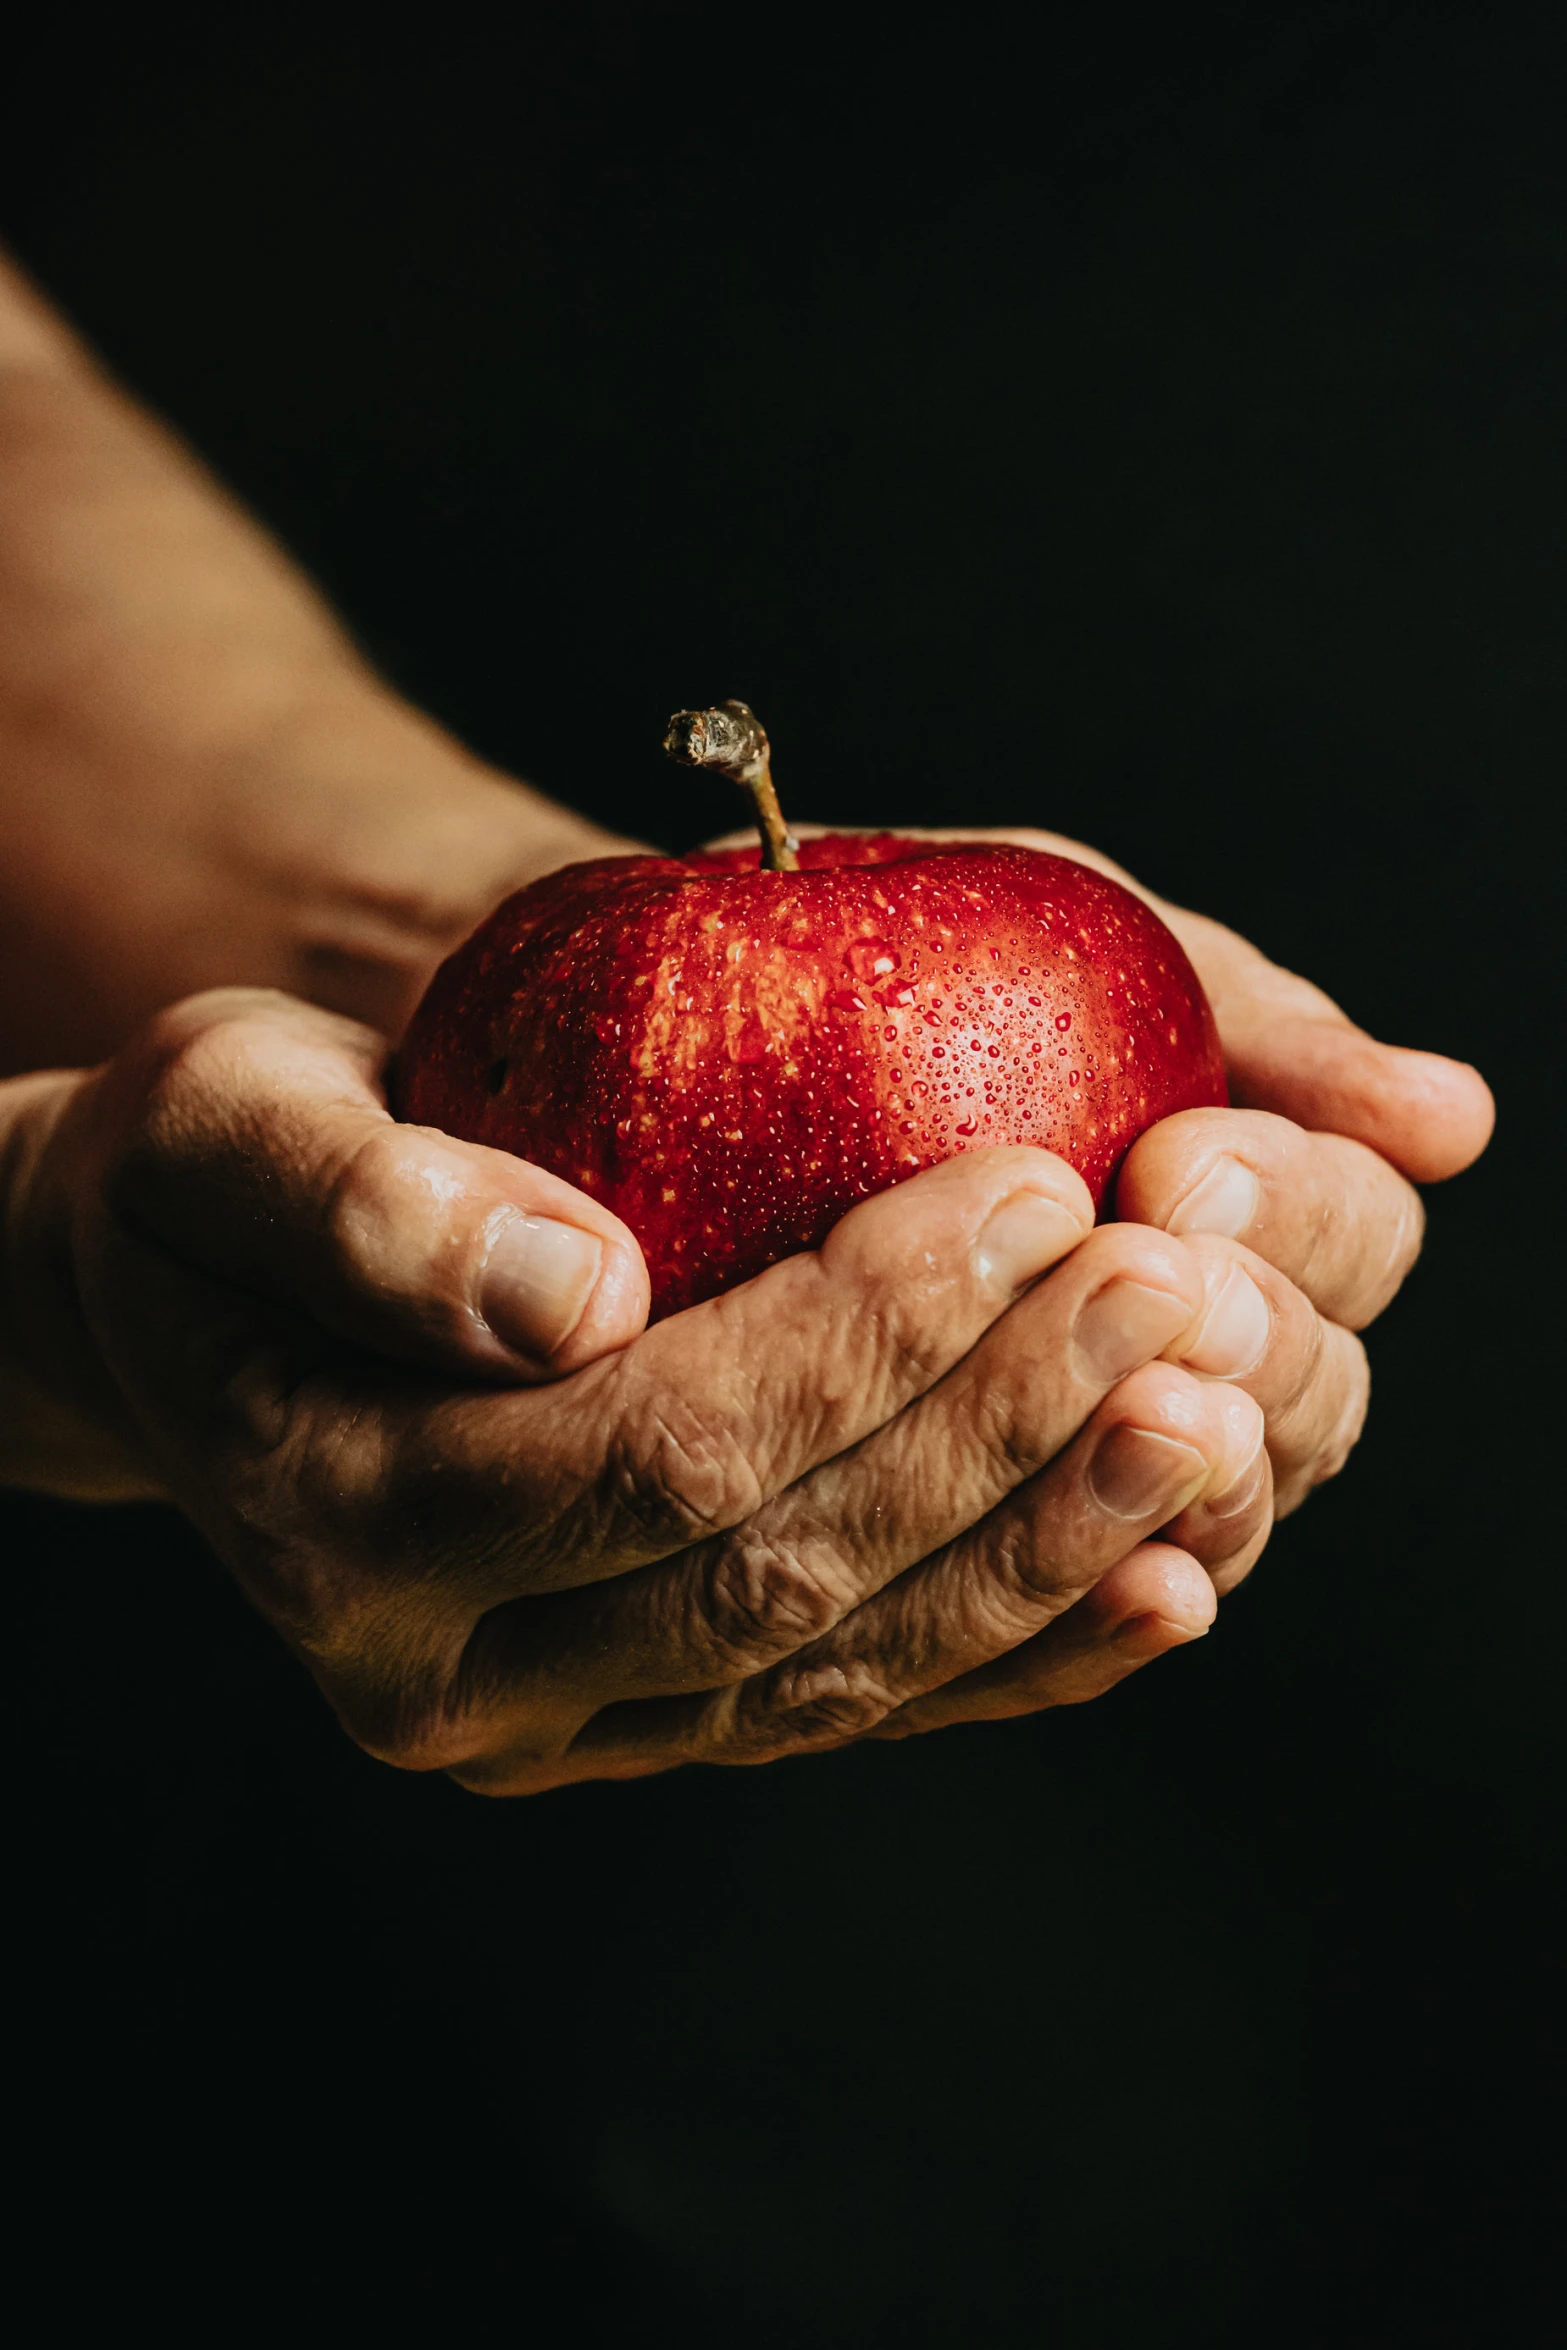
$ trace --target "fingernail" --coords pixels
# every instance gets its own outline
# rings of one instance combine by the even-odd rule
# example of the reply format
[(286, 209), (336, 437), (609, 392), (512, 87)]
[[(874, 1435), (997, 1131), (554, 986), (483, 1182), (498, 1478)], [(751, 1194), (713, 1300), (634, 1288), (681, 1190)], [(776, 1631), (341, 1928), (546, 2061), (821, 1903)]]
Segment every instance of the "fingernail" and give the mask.
[(1119, 1653), (1146, 1661), (1168, 1652), (1172, 1648), (1205, 1637), (1210, 1626), (1184, 1624), (1153, 1612), (1146, 1612), (1127, 1621), (1114, 1635), (1113, 1646)]
[(1061, 1204), (1041, 1194), (1023, 1190), (994, 1209), (979, 1233), (975, 1246), (975, 1266), (980, 1276), (1004, 1291), (1016, 1290), (1060, 1260), (1083, 1236), (1083, 1224)]
[(1093, 1294), (1079, 1311), (1072, 1339), (1079, 1376), (1089, 1383), (1107, 1385), (1155, 1358), (1193, 1319), (1193, 1309), (1184, 1299), (1122, 1277), (1110, 1282)]
[(1098, 1446), (1089, 1469), (1088, 1484), (1095, 1498), (1110, 1515), (1135, 1520), (1157, 1513), (1161, 1520), (1176, 1514), (1197, 1493), (1208, 1473), (1207, 1463), (1194, 1448), (1150, 1431), (1123, 1424), (1112, 1430)]
[(1223, 1378), (1237, 1377), (1253, 1368), (1265, 1351), (1271, 1332), (1271, 1314), (1261, 1290), (1239, 1266), (1232, 1266), (1204, 1320), (1195, 1345), (1180, 1349), (1180, 1361), (1192, 1370)]
[(479, 1309), (492, 1331), (506, 1344), (535, 1357), (549, 1357), (577, 1326), (601, 1270), (602, 1246), (598, 1239), (574, 1226), (518, 1213), (502, 1225), (492, 1245), (481, 1278)]
[(1237, 1238), (1254, 1220), (1260, 1200), (1260, 1183), (1253, 1170), (1230, 1157), (1221, 1157), (1186, 1197), (1181, 1200), (1166, 1222), (1168, 1231), (1177, 1235), (1200, 1232)]

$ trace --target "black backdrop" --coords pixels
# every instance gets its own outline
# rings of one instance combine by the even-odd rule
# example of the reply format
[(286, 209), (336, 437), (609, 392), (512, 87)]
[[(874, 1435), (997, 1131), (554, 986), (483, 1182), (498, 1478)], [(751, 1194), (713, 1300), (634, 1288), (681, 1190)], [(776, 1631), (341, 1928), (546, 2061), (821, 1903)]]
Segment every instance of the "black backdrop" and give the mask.
[(323, 13), (214, 11), (203, 26), (61, 9), (24, 38), (4, 98), (4, 233), (125, 374), (188, 433), (321, 575), (392, 675), (480, 748), (599, 816), (678, 843), (733, 820), (727, 799), (657, 759), (658, 723), (674, 703), (743, 692), (772, 725), (791, 807), (830, 819), (1045, 821), (1099, 841), (1160, 887), (1236, 922), (1383, 1033), (1475, 1059), (1499, 1087), (1503, 1136), (1483, 1168), (1433, 1199), (1429, 1261), (1372, 1342), (1378, 1396), (1362, 1456), (1284, 1532), (1213, 1638), (1089, 1710), (756, 1774), (703, 1774), (493, 1807), (360, 1758), (176, 1519), (7, 1504), (22, 1746), (11, 1867), (30, 1964), (14, 2027), (49, 2082), (36, 2128), (41, 2274), (63, 2311), (97, 2297), (226, 2339), (247, 2316), (326, 2306), (362, 2331), (502, 2321), (524, 2332), (755, 2343), (1370, 2344), (1529, 2339), (1543, 2257), (1546, 1769), (1559, 1647), (1549, 1284), (1562, 1070), (1550, 825), (1562, 752), (1562, 38), (1557, 7), (853, 7), (604, 3), (523, 7), (502, 30), (450, 9), (412, 35)]

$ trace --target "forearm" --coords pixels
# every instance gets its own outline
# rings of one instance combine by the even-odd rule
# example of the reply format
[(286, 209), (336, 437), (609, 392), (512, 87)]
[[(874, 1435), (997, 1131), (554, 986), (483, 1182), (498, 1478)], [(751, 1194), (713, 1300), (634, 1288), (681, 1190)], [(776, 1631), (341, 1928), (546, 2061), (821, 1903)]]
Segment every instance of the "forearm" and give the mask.
[(0, 263), (0, 774), (5, 838), (0, 867), (0, 1069), (98, 1058), (156, 1005), (214, 983), (272, 984), (395, 1029), (438, 959), (506, 889), (568, 859), (619, 844), (565, 810), (487, 769), (375, 679), (310, 585), (172, 438), (106, 381), (77, 343)]

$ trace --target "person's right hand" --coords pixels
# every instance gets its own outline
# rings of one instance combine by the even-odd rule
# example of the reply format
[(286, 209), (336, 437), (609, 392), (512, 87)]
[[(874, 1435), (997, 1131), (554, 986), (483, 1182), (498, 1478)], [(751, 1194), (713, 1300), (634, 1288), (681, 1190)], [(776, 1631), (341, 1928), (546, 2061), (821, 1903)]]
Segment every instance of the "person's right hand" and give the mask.
[[(878, 1710), (1038, 1631), (1115, 1569), (1123, 1600), (1104, 1640), (1137, 1634), (1135, 1660), (1204, 1630), (1219, 1585), (1246, 1571), (1272, 1522), (1261, 1400), (1289, 1391), (1296, 1462), (1335, 1467), (1359, 1417), (1357, 1381), (1316, 1346), (1311, 1308), (1236, 1244), (1092, 1223), (1087, 1190), (1060, 1159), (1024, 1148), (965, 1155), (853, 1210), (818, 1251), (647, 1331), (645, 1274), (631, 1235), (584, 1195), (512, 1157), (391, 1121), (377, 1088), (386, 1047), (368, 1030), (277, 995), (233, 991), (176, 1006), (96, 1075), (22, 1080), (6, 1231), (11, 1319), (49, 1397), (59, 1486), (76, 1429), (84, 1491), (166, 1491), (202, 1526), (250, 1596), (309, 1665), (352, 1735), (376, 1754), (499, 1793), (665, 1768), (689, 1757), (678, 1700), (715, 1689), (751, 1690), (732, 1761), (802, 1750), (874, 1727)], [(932, 1614), (927, 1570), (917, 1640), (891, 1616), (880, 1670), (858, 1682), (777, 1668), (944, 1555), (952, 1593)]]

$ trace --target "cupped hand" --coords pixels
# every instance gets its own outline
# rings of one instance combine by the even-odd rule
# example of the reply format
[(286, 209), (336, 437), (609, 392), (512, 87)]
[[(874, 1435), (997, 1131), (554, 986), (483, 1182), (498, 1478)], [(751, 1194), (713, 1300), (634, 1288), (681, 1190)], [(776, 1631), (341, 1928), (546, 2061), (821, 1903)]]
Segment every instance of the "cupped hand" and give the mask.
[[(1156, 1125), (1129, 1153), (1115, 1189), (1116, 1216), (1183, 1238), (1202, 1252), (1207, 1286), (1244, 1275), (1267, 1302), (1273, 1341), (1242, 1385), (1264, 1407), (1275, 1513), (1282, 1516), (1343, 1465), (1363, 1422), (1370, 1380), (1357, 1334), (1389, 1304), (1419, 1254), (1425, 1217), (1415, 1184), (1451, 1178), (1481, 1154), (1494, 1126), (1494, 1101), (1477, 1070), (1436, 1054), (1383, 1044), (1356, 1026), (1327, 995), (1220, 924), (1162, 900), (1098, 851), (1063, 836), (1022, 828), (932, 833), (931, 838), (995, 838), (1074, 857), (1118, 879), (1150, 903), (1181, 939), (1215, 1008), (1235, 1108), (1186, 1112)], [(1098, 1695), (1138, 1665), (1204, 1628), (1215, 1597), (1238, 1581), (1252, 1560), (1220, 1565), (1206, 1595), (1179, 1551), (1149, 1545), (1103, 1574), (1071, 1611), (994, 1660), (890, 1709), (873, 1734), (896, 1737), (954, 1721), (1031, 1711)]]
[(958, 1159), (852, 1211), (817, 1252), (645, 1331), (646, 1279), (631, 1235), (588, 1198), (511, 1157), (391, 1122), (377, 1088), (384, 1047), (368, 1030), (272, 994), (229, 992), (177, 1006), (94, 1077), (29, 1080), (6, 1243), (11, 1309), (62, 1433), (74, 1426), (100, 1489), (164, 1490), (194, 1518), (370, 1751), (501, 1793), (668, 1767), (695, 1754), (747, 1762), (857, 1735), (1030, 1639), (1116, 1575), (1137, 1600), (1145, 1653), (1202, 1630), (1215, 1585), (1246, 1571), (1272, 1516), (1263, 1413), (1286, 1390), (1296, 1410), (1286, 1474), (1312, 1475), (1341, 1442), (1356, 1406), (1294, 1287), (1231, 1245), (1091, 1222), (1083, 1184), (1051, 1155), (1014, 1149)]

